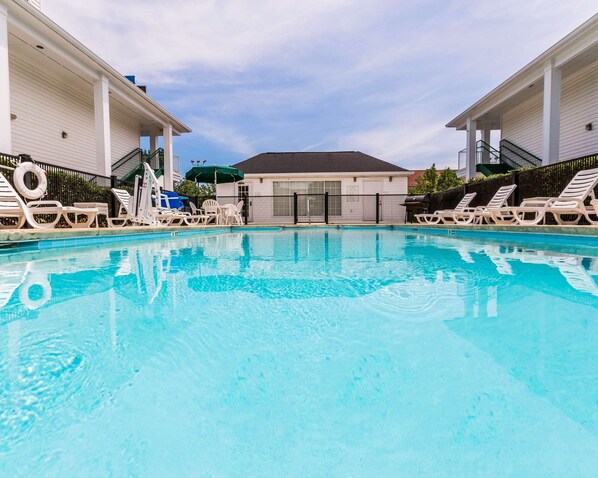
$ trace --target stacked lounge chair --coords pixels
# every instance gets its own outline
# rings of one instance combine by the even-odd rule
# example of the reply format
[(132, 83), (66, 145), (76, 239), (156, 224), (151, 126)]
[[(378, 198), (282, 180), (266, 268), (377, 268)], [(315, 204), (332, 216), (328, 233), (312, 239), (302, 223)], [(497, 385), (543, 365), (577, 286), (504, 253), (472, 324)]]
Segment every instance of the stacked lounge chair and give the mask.
[[(482, 224), (484, 221), (488, 223), (493, 220), (492, 211), (498, 209), (503, 208), (512, 194), (516, 187), (516, 185), (510, 185), (499, 188), (487, 205), (474, 208), (465, 208), (461, 211), (454, 211), (452, 214), (453, 219), (456, 224)], [(513, 217), (509, 217), (505, 215), (501, 222), (514, 222)]]
[(453, 223), (454, 221), (452, 216), (453, 212), (459, 212), (465, 210), (469, 205), (477, 193), (476, 192), (465, 194), (461, 200), (455, 208), (451, 210), (441, 210), (428, 214), (419, 214), (415, 215), (417, 221), (421, 224)]
[[(547, 214), (551, 213), (559, 225), (577, 225), (583, 216), (591, 225), (598, 225), (598, 201), (595, 197), (594, 190), (598, 184), (598, 168), (578, 172), (557, 198), (532, 198), (524, 199), (519, 207), (506, 207), (491, 211), (492, 216), (495, 221), (500, 221), (504, 217), (513, 217), (516, 222), (521, 225), (536, 225), (544, 222)], [(586, 207), (585, 201), (588, 197), (592, 197), (591, 208)], [(572, 215), (573, 219), (563, 219), (563, 215)], [(530, 214), (533, 218), (525, 218)]]

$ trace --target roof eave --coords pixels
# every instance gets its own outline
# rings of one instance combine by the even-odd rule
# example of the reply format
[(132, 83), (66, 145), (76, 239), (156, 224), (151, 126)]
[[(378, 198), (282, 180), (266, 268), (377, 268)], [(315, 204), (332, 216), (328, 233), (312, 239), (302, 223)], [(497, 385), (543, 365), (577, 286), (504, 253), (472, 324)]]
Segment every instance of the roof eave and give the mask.
[[(144, 92), (75, 38), (37, 9), (24, 0), (14, 0), (8, 4), (9, 10), (9, 21), (13, 16), (26, 23), (43, 37), (43, 33), (35, 28), (40, 24), (62, 39), (72, 50), (67, 52), (90, 69), (106, 75), (113, 86), (123, 94), (132, 96), (140, 105), (148, 107), (160, 116), (163, 122), (172, 125), (173, 133), (178, 135), (191, 132), (192, 130)], [(32, 24), (31, 20), (32, 16), (39, 24)], [(21, 9), (11, 8), (13, 5)]]
[[(594, 45), (598, 42), (598, 13), (588, 20), (507, 79), (475, 103), (446, 124), (447, 128), (465, 129), (465, 124), (468, 117), (476, 118), (482, 115), (498, 104), (520, 91), (534, 81), (541, 77), (548, 63), (552, 62), (555, 67), (561, 66), (579, 53)], [(566, 51), (578, 42), (579, 48)]]
[(405, 170), (407, 171), (373, 171), (351, 172), (280, 172), (274, 173), (244, 172), (245, 178), (250, 179), (264, 177), (268, 178), (277, 177), (304, 177), (331, 176), (342, 177), (379, 176), (405, 177), (413, 175), (413, 171)]

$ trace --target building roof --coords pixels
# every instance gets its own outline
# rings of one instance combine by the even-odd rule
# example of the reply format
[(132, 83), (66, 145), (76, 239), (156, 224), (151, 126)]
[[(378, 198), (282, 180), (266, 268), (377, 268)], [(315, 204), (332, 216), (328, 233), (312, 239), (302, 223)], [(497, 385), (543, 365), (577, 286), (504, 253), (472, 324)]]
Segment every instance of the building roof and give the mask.
[(33, 50), (43, 47), (43, 54), (57, 63), (65, 66), (71, 71), (91, 83), (103, 77), (108, 78), (110, 83), (110, 93), (119, 97), (130, 107), (151, 118), (155, 125), (160, 128), (165, 124), (172, 125), (174, 135), (191, 132), (191, 129), (148, 95), (50, 19), (35, 6), (24, 0), (13, 0), (6, 3), (9, 14), (9, 33), (16, 34), (20, 40), (30, 45)]
[(502, 83), (449, 122), (446, 127), (462, 130), (466, 129), (466, 123), (468, 116), (478, 121), (478, 127), (487, 126), (493, 129), (500, 129), (500, 113), (534, 95), (543, 91), (543, 82), (544, 72), (548, 65), (562, 69), (564, 78), (598, 59), (598, 14), (596, 14)]
[(407, 172), (408, 170), (358, 151), (340, 151), (338, 152), (272, 152), (262, 153), (233, 165), (247, 174), (318, 173), (352, 173), (375, 172)]

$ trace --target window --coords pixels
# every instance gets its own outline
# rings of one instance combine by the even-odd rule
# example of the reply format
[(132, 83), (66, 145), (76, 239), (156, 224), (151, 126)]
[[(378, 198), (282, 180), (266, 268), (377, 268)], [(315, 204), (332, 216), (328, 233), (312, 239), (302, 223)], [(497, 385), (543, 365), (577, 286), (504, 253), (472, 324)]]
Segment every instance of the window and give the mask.
[(273, 216), (293, 216), (293, 196), (296, 192), (298, 196), (298, 216), (307, 216), (307, 206), (308, 200), (310, 201), (309, 208), (310, 216), (324, 216), (324, 195), (327, 191), (329, 195), (329, 215), (341, 215), (341, 181), (273, 181), (273, 188), (274, 197), (273, 206)]

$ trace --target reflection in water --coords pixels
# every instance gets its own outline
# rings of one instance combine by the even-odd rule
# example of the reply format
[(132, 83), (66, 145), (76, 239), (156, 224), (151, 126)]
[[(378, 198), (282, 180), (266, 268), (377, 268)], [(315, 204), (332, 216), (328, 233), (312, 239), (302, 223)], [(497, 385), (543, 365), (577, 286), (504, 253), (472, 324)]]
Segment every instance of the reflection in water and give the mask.
[[(596, 250), (543, 249), (532, 245), (511, 246), (389, 231), (316, 229), (297, 231), (188, 235), (161, 241), (2, 255), (0, 259), (0, 470), (12, 470), (3, 457), (24, 460), (33, 449), (42, 457), (55, 443), (75, 443), (80, 437), (68, 435), (74, 424), (98, 420), (107, 435), (116, 431), (131, 410), (118, 410), (129, 388), (135, 389), (135, 402), (173, 409), (167, 400), (180, 400), (179, 410), (191, 405), (161, 391), (184, 386), (205, 407), (219, 405), (227, 416), (255, 401), (276, 410), (267, 393), (275, 377), (292, 382), (297, 397), (308, 402), (327, 388), (311, 375), (319, 391), (315, 395), (291, 380), (306, 369), (317, 371), (320, 363), (351, 358), (361, 364), (355, 369), (342, 365), (324, 381), (339, 380), (333, 402), (362, 409), (376, 404), (398, 412), (410, 410), (409, 415), (421, 416), (421, 411), (409, 409), (423, 397), (389, 398), (396, 389), (406, 394), (436, 380), (440, 390), (448, 385), (440, 378), (470, 365), (460, 362), (465, 352), (479, 365), (490, 356), (501, 372), (550, 403), (597, 440), (598, 339), (598, 254)], [(498, 378), (500, 372), (472, 369), (478, 388)], [(436, 361), (432, 368), (420, 368), (427, 358), (407, 352), (421, 343)], [(32, 475), (39, 463), (33, 460), (19, 472)], [(462, 396), (480, 393), (476, 387), (450, 392)], [(384, 379), (401, 371), (406, 374), (396, 384)], [(156, 383), (147, 378), (154, 371), (159, 379)], [(398, 426), (407, 418), (395, 416)], [(380, 360), (380, 349), (389, 355)], [(195, 437), (180, 433), (193, 443)], [(350, 368), (352, 376), (341, 379)], [(232, 410), (222, 404), (236, 403)]]

